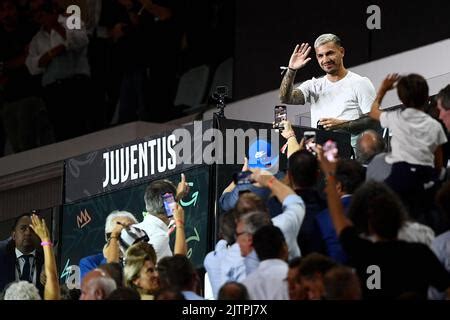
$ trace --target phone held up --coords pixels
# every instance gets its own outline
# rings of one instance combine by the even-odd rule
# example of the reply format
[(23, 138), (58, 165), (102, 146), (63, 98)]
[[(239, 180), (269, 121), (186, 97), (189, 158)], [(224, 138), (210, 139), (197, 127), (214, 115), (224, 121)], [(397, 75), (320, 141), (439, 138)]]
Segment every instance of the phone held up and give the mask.
[(252, 173), (251, 171), (243, 171), (233, 174), (233, 180), (236, 185), (251, 184), (255, 182), (250, 177)]
[(280, 130), (282, 130), (284, 129), (282, 125), (281, 124), (282, 121), (286, 121), (287, 119), (287, 110), (285, 105), (278, 105), (274, 107), (274, 123), (273, 128)]
[(175, 214), (174, 213), (176, 206), (176, 202), (173, 194), (171, 193), (166, 193), (162, 195), (163, 202), (167, 217), (171, 217)]

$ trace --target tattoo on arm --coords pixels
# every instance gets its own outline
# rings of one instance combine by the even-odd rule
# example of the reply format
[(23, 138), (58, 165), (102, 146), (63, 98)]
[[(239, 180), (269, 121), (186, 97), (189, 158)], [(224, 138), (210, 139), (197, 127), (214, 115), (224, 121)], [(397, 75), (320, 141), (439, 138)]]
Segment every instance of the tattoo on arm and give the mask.
[(293, 85), (296, 73), (295, 71), (288, 69), (283, 78), (280, 88), (279, 98), (282, 103), (292, 104), (296, 104), (296, 105), (305, 103), (305, 99), (303, 94), (301, 90), (297, 89), (293, 89)]

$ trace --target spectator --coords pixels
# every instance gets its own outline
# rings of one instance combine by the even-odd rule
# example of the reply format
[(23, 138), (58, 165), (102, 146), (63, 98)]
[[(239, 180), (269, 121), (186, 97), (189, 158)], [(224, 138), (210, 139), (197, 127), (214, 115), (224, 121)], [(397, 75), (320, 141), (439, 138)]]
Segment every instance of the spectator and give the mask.
[[(189, 188), (186, 182), (184, 174), (181, 174), (181, 181), (176, 189), (173, 183), (167, 180), (161, 180), (153, 181), (147, 188), (145, 192), (144, 198), (146, 206), (146, 214), (143, 221), (135, 226), (143, 230), (150, 236), (150, 243), (154, 247), (158, 261), (164, 257), (168, 256), (172, 256), (172, 251), (169, 245), (169, 230), (168, 226), (171, 218), (167, 215), (162, 197), (163, 194), (170, 193), (179, 200), (188, 192)], [(187, 254), (187, 247), (185, 239), (184, 224), (184, 211), (181, 206), (177, 204), (174, 217), (176, 226), (176, 238), (174, 250), (176, 254)]]
[[(350, 160), (340, 159), (336, 165), (336, 183), (337, 191), (344, 209), (347, 213), (347, 211), (352, 199), (352, 195), (355, 191), (364, 181), (364, 169), (359, 163), (354, 160)], [(347, 263), (347, 257), (339, 242), (335, 229), (334, 229), (328, 209), (325, 209), (316, 216), (316, 221), (319, 226), (322, 238), (326, 246), (326, 254), (339, 263)]]
[(141, 300), (141, 297), (138, 291), (132, 288), (126, 287), (120, 287), (111, 292), (107, 298), (104, 300)]
[[(431, 247), (433, 251), (436, 255), (441, 263), (446, 269), (450, 273), (450, 229), (437, 237), (433, 240)], [(448, 220), (450, 219), (450, 181), (447, 181), (438, 192), (436, 196), (436, 202), (438, 206), (442, 211), (445, 215)], [(428, 295), (429, 298), (435, 300), (443, 300), (446, 298), (445, 295), (434, 288), (430, 288)]]
[(248, 292), (246, 286), (241, 283), (231, 281), (233, 282), (228, 282), (223, 285), (220, 289), (218, 293), (218, 300), (239, 301), (243, 301), (250, 300)]
[(116, 288), (116, 284), (114, 280), (102, 270), (98, 269), (94, 269), (86, 274), (82, 281), (81, 286), (81, 293), (80, 300), (105, 300)]
[(397, 205), (398, 201), (393, 194), (377, 195), (369, 199), (365, 195), (371, 188), (382, 188), (378, 182), (367, 183), (356, 191), (349, 212), (350, 217), (353, 210), (361, 210), (354, 205), (364, 198), (367, 217), (367, 227), (374, 242), (360, 237), (352, 222), (345, 215), (336, 190), (335, 167), (323, 155), (323, 151), (319, 145), (318, 154), (322, 169), (327, 179), (326, 189), (331, 218), (342, 245), (349, 258), (351, 265), (355, 267), (362, 282), (368, 277), (367, 271), (369, 266), (377, 266), (382, 272), (381, 278), (382, 284), (374, 283), (378, 290), (369, 290), (369, 288), (363, 288), (363, 295), (368, 298), (387, 298), (394, 299), (407, 294), (413, 294), (425, 299), (428, 286), (433, 285), (441, 291), (447, 290), (450, 294), (450, 275), (442, 266), (432, 251), (425, 245), (418, 243), (410, 243), (398, 240), (397, 236), (404, 220), (403, 212)]
[(104, 252), (82, 258), (79, 263), (80, 269), (80, 276), (81, 281), (87, 273), (101, 265), (110, 262), (119, 262), (120, 258), (119, 239), (122, 229), (127, 226), (138, 223), (133, 214), (126, 211), (113, 211), (107, 216), (105, 224), (105, 237), (106, 243), (102, 251)]
[(362, 300), (362, 294), (360, 282), (358, 277), (355, 272), (351, 269), (347, 267), (343, 266), (332, 267), (328, 272), (325, 273), (323, 281), (324, 283), (324, 298), (327, 300)]
[[(392, 134), (391, 140), (392, 152), (387, 155), (385, 161), (393, 166), (390, 174), (385, 181), (401, 198), (409, 210), (412, 217), (417, 220), (426, 221), (433, 201), (434, 186), (438, 180), (438, 176), (443, 166), (443, 152), (442, 145), (448, 141), (441, 124), (423, 111), (428, 101), (428, 86), (425, 79), (421, 75), (413, 74), (401, 77), (397, 74), (389, 74), (381, 85), (371, 109), (370, 116), (374, 119), (380, 121), (382, 127), (389, 129)], [(392, 90), (396, 85), (398, 95), (405, 108), (389, 112), (379, 110), (383, 98), (387, 91)]]
[(324, 278), (325, 274), (331, 269), (337, 265), (335, 261), (323, 255), (316, 253), (311, 253), (310, 255), (303, 257), (299, 268), (300, 280), (301, 284), (304, 289), (307, 300), (319, 300), (323, 298), (325, 293)]
[[(34, 13), (34, 18), (41, 28), (31, 41), (26, 62), (27, 67), (32, 75), (42, 75), (41, 83), (44, 90), (44, 98), (53, 127), (56, 140), (60, 141), (75, 137), (87, 132), (86, 118), (88, 119), (95, 108), (90, 109), (90, 84), (90, 70), (87, 55), (88, 38), (84, 26), (79, 30), (69, 30), (66, 24), (67, 17), (59, 14), (58, 7), (50, 0), (46, 0), (37, 7)], [(73, 94), (82, 92), (84, 94)], [(72, 121), (67, 121), (68, 117)]]
[(158, 262), (157, 269), (160, 279), (160, 284), (162, 291), (168, 288), (174, 290), (180, 290), (186, 300), (205, 300), (200, 296), (197, 293), (199, 282), (199, 278), (192, 264), (186, 256), (177, 254), (171, 257), (164, 257)]
[(30, 226), (31, 224), (31, 213), (26, 213), (16, 218), (13, 225), (11, 241), (10, 240), (0, 248), (0, 292), (9, 283), (14, 281), (21, 280), (29, 281), (34, 284), (42, 295), (44, 291), (43, 283), (40, 282), (42, 269), (44, 262), (44, 256), (39, 245), (39, 240), (37, 236)]
[(44, 299), (47, 300), (60, 300), (60, 289), (56, 264), (56, 262), (53, 249), (53, 245), (50, 239), (49, 231), (45, 223), (44, 218), (40, 219), (37, 215), (33, 214), (31, 217), (31, 227), (36, 235), (40, 238), (44, 253), (45, 269), (45, 276)]
[(153, 300), (155, 292), (159, 289), (158, 276), (155, 268), (157, 257), (154, 248), (149, 244), (145, 242), (141, 242), (131, 246), (126, 252), (125, 258), (124, 277), (126, 286), (138, 290), (142, 300)]
[(102, 270), (114, 280), (117, 288), (122, 288), (124, 285), (124, 281), (123, 268), (121, 264), (116, 262), (111, 262), (113, 263), (108, 263), (100, 265), (98, 268)]
[(285, 300), (289, 299), (287, 282), (285, 280), (288, 273), (288, 266), (286, 262), (288, 257), (288, 248), (282, 232), (278, 227), (271, 225), (265, 225), (257, 230), (253, 236), (253, 245), (260, 261), (258, 268), (244, 279), (242, 283), (246, 286), (251, 300)]
[(208, 253), (204, 260), (204, 266), (207, 272), (210, 283), (212, 288), (213, 296), (217, 299), (219, 289), (221, 288), (223, 284), (229, 281), (239, 281), (245, 279), (245, 269), (243, 266), (243, 258), (241, 255), (239, 245), (235, 239), (235, 234), (236, 224), (233, 212), (228, 212), (219, 216), (219, 236), (220, 240), (217, 243), (214, 251)]
[(35, 285), (27, 281), (20, 281), (12, 283), (5, 291), (4, 300), (41, 300), (38, 290)]
[(306, 300), (306, 293), (301, 283), (300, 278), (300, 273), (299, 269), (301, 264), (302, 259), (301, 257), (297, 257), (290, 260), (288, 264), (289, 268), (286, 280), (288, 284), (289, 300)]
[(446, 87), (440, 90), (437, 96), (437, 107), (439, 111), (439, 119), (444, 122), (445, 125), (448, 131), (450, 131), (450, 85), (447, 85)]

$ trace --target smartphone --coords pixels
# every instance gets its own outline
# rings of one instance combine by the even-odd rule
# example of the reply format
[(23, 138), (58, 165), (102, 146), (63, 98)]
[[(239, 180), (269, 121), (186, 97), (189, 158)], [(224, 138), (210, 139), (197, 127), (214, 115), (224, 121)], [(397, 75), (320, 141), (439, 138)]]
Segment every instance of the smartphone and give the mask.
[(233, 176), (233, 180), (236, 185), (251, 184), (255, 182), (250, 178), (250, 177), (252, 173), (251, 171), (240, 171), (242, 172), (235, 173)]
[(173, 194), (171, 193), (166, 193), (162, 195), (163, 202), (167, 217), (171, 217), (175, 214), (174, 213), (176, 206), (176, 202)]
[(282, 130), (284, 126), (280, 125), (281, 122), (287, 120), (287, 110), (285, 105), (278, 105), (274, 107), (274, 123), (273, 127), (276, 129), (278, 129)]
[(306, 131), (303, 133), (305, 144), (306, 149), (310, 152), (315, 153), (314, 148), (315, 150), (316, 142), (316, 132), (314, 131)]
[(325, 157), (331, 162), (335, 162), (337, 161), (338, 151), (337, 145), (335, 141), (331, 140), (327, 140), (323, 146), (323, 149)]

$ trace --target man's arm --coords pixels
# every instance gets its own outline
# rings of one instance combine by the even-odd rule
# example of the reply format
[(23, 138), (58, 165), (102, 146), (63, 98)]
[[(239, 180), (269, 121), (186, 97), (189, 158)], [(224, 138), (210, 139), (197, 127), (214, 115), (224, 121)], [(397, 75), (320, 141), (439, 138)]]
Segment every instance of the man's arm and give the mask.
[(337, 125), (332, 128), (334, 130), (344, 130), (352, 134), (358, 134), (364, 131), (369, 129), (378, 130), (380, 127), (379, 122), (369, 117), (369, 114), (364, 114), (366, 115), (363, 115), (359, 118), (354, 120), (346, 121), (341, 124)]
[(291, 56), (286, 74), (284, 76), (280, 88), (279, 98), (282, 103), (293, 104), (305, 104), (305, 98), (301, 90), (297, 89), (293, 89), (293, 84), (295, 79), (296, 71), (303, 67), (312, 59), (308, 57), (311, 49), (308, 43), (302, 43), (302, 46), (297, 45), (294, 50)]
[(283, 78), (280, 88), (279, 98), (282, 103), (299, 105), (303, 105), (305, 103), (305, 99), (303, 94), (301, 90), (297, 89), (293, 89), (293, 85), (296, 73), (296, 70), (288, 69)]

